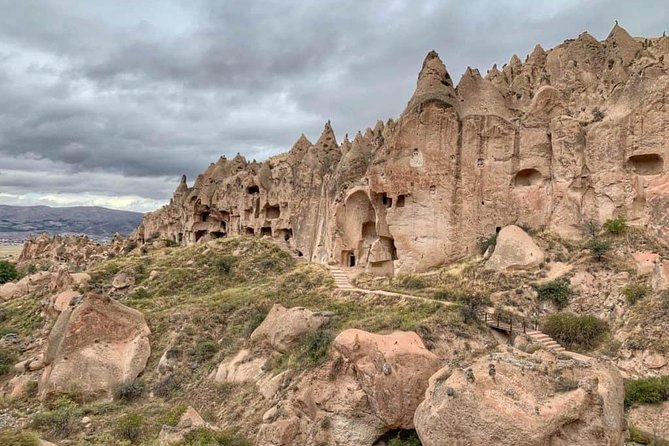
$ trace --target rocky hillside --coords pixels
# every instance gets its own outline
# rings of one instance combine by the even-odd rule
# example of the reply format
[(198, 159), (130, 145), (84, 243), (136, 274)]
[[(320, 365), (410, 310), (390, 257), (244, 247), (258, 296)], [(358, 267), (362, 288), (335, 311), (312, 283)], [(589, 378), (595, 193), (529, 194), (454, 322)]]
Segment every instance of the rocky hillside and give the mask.
[(580, 228), (589, 221), (600, 223), (623, 214), (632, 225), (647, 226), (667, 241), (668, 142), (669, 36), (635, 39), (617, 24), (603, 42), (585, 32), (549, 50), (538, 46), (523, 60), (515, 55), (501, 68), (494, 66), (484, 76), (477, 69), (468, 69), (456, 85), (437, 53), (429, 52), (419, 73), (414, 94), (398, 119), (378, 123), (353, 137), (339, 141), (329, 121), (314, 144), (302, 135), (288, 152), (261, 163), (247, 161), (241, 156), (215, 161), (189, 186), (184, 177), (168, 206), (146, 216), (135, 237), (139, 241), (157, 233), (183, 245), (233, 234), (269, 235), (289, 240), (294, 250), (310, 260), (359, 268), (378, 275), (417, 273), (474, 254), (479, 240), (510, 224), (550, 230), (564, 237), (580, 239)]
[(0, 444), (36, 444), (38, 438), (57, 444), (151, 445), (362, 446), (518, 445), (618, 445), (669, 440), (668, 417), (669, 248), (649, 234), (617, 218), (600, 227), (584, 227), (584, 242), (575, 243), (548, 230), (534, 231), (508, 225), (479, 248), (485, 253), (424, 273), (385, 278), (367, 274), (349, 275), (295, 256), (270, 238), (235, 236), (179, 248), (159, 239), (141, 246), (129, 242), (114, 255), (83, 263), (51, 263), (50, 270), (28, 274), (30, 260), (20, 265), (26, 277), (0, 287)]
[(117, 232), (123, 235), (128, 235), (141, 223), (142, 214), (134, 212), (114, 210), (100, 207), (68, 207), (56, 208), (44, 206), (16, 206), (0, 205), (0, 238), (25, 239), (28, 235), (46, 232), (52, 234), (82, 234), (98, 239), (104, 239), (109, 240)]

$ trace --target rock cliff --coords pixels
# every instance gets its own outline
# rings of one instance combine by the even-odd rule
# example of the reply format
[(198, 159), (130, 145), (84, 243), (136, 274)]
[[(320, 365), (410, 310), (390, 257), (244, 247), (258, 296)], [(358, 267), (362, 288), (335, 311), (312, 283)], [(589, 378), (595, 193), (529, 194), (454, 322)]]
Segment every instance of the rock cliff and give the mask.
[(635, 39), (617, 24), (603, 42), (585, 32), (547, 51), (538, 45), (523, 63), (515, 54), (501, 70), (494, 65), (484, 77), (475, 69), (467, 69), (456, 86), (436, 52), (429, 52), (418, 77), (416, 90), (398, 120), (379, 123), (354, 137), (338, 143), (329, 121), (315, 144), (302, 135), (288, 152), (261, 163), (247, 161), (240, 155), (213, 163), (189, 187), (184, 176), (168, 206), (147, 215), (133, 237), (141, 242), (157, 233), (183, 245), (236, 233), (285, 239), (294, 251), (310, 260), (363, 269), (371, 273), (388, 275), (421, 271), (475, 253), (478, 239), (511, 224), (546, 228), (568, 237), (578, 237), (580, 227), (589, 220), (601, 221), (623, 213), (632, 224), (647, 225), (658, 235), (667, 239), (668, 176), (664, 160), (668, 155), (669, 37)]

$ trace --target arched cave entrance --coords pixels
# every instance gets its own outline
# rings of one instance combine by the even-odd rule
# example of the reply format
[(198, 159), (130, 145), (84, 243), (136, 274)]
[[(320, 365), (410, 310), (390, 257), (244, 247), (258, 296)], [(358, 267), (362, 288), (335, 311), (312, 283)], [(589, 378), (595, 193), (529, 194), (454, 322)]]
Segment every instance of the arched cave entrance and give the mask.
[(662, 173), (664, 165), (663, 158), (657, 154), (641, 154), (639, 155), (634, 155), (629, 157), (627, 163), (628, 167), (638, 175), (656, 175)]
[(517, 187), (522, 187), (538, 185), (542, 183), (543, 178), (541, 173), (536, 169), (530, 168), (528, 169), (522, 169), (515, 175), (513, 184)]

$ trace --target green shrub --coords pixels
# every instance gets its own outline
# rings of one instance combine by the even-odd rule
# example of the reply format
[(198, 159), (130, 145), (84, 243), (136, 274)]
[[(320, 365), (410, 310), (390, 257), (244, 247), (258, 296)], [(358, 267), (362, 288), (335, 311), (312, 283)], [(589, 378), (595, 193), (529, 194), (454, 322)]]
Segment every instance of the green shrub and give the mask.
[(145, 384), (142, 380), (138, 379), (133, 381), (122, 384), (115, 390), (114, 394), (114, 398), (118, 400), (122, 400), (129, 401), (138, 398), (144, 394), (145, 388)]
[(142, 300), (143, 299), (148, 299), (152, 297), (152, 295), (147, 289), (143, 287), (139, 287), (132, 293), (128, 296), (132, 299)]
[(14, 365), (18, 359), (17, 354), (13, 350), (5, 348), (0, 348), (0, 376), (6, 375), (12, 370)]
[(317, 366), (324, 362), (327, 357), (331, 345), (334, 338), (333, 334), (328, 330), (318, 330), (315, 332), (306, 336), (303, 345), (303, 355), (307, 362), (312, 366)]
[(398, 430), (400, 431), (391, 432), (387, 433), (384, 437), (386, 446), (421, 446), (422, 444), (415, 430)]
[(168, 247), (174, 247), (179, 245), (177, 242), (171, 239), (164, 239), (165, 246)]
[(560, 309), (565, 308), (568, 304), (571, 291), (569, 284), (566, 280), (554, 280), (541, 284), (535, 285), (535, 288), (538, 294), (538, 298), (542, 301), (551, 301)]
[(627, 225), (625, 217), (621, 215), (616, 218), (607, 220), (603, 226), (610, 234), (617, 235), (624, 233), (627, 229)]
[(628, 407), (636, 403), (643, 404), (655, 404), (669, 400), (669, 375), (665, 376), (644, 378), (635, 380), (627, 380), (625, 383), (625, 405)]
[(31, 380), (26, 383), (25, 389), (27, 397), (33, 398), (37, 396), (38, 390), (38, 381), (36, 380)]
[(633, 305), (640, 300), (647, 296), (650, 290), (645, 284), (636, 283), (632, 283), (625, 286), (622, 291), (625, 297), (628, 304)]
[(585, 245), (586, 249), (590, 250), (597, 260), (601, 262), (604, 258), (605, 254), (611, 249), (611, 241), (596, 238), (588, 240), (588, 241)]
[(219, 258), (216, 263), (216, 267), (219, 272), (226, 275), (231, 273), (237, 259), (233, 256), (229, 255), (226, 255)]
[(427, 287), (427, 283), (425, 279), (419, 276), (406, 275), (400, 278), (399, 281), (400, 286), (404, 288), (413, 290), (422, 289)]
[(212, 340), (208, 339), (197, 342), (190, 354), (191, 358), (197, 362), (202, 363), (207, 361), (214, 357), (214, 355), (218, 352), (219, 348), (218, 344)]
[(494, 248), (496, 245), (498, 234), (496, 233), (486, 237), (482, 237), (478, 239), (477, 243), (480, 250), (483, 255), (486, 252), (488, 248), (492, 246)]
[(130, 241), (123, 249), (123, 252), (124, 254), (128, 254), (132, 251), (138, 247), (138, 243), (134, 241)]
[(557, 313), (547, 317), (542, 326), (542, 331), (546, 334), (550, 336), (567, 349), (576, 349), (589, 350), (595, 348), (602, 340), (608, 329), (608, 324), (604, 321), (596, 317), (588, 315), (578, 315), (570, 313)]
[(4, 284), (17, 279), (19, 274), (14, 264), (4, 260), (0, 260), (0, 284)]
[(205, 428), (198, 428), (189, 432), (184, 435), (184, 440), (177, 444), (177, 446), (252, 446), (252, 442), (239, 434), (227, 431), (216, 431)]
[(118, 439), (130, 441), (131, 443), (135, 443), (141, 438), (145, 424), (145, 420), (142, 415), (135, 413), (128, 413), (118, 418), (114, 431), (115, 435)]
[(52, 410), (36, 414), (32, 420), (31, 426), (43, 433), (49, 438), (63, 439), (70, 438), (75, 428), (75, 419), (78, 415), (79, 411), (75, 403), (71, 400), (67, 398), (59, 398), (51, 403)]
[(464, 322), (468, 324), (474, 321), (478, 321), (478, 316), (481, 310), (484, 305), (484, 301), (482, 297), (477, 295), (463, 295), (459, 297), (458, 302), (460, 305), (460, 314)]
[(0, 445), (15, 446), (39, 446), (39, 440), (37, 435), (33, 433), (24, 431), (6, 430), (0, 430)]

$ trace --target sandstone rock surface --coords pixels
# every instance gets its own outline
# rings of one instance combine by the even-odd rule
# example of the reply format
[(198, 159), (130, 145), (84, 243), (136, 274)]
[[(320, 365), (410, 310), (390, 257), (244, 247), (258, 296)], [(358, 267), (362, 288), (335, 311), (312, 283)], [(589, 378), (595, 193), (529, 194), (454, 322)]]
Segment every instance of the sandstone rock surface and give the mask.
[(625, 422), (623, 404), (623, 381), (616, 369), (610, 365), (593, 361), (589, 366), (582, 366), (572, 360), (559, 360), (548, 354), (527, 355), (518, 353), (512, 354), (504, 352), (477, 360), (468, 370), (444, 368), (432, 377), (425, 398), (416, 411), (414, 421), (423, 445), (427, 446), (524, 445), (620, 445), (624, 444)]
[(251, 341), (258, 343), (265, 343), (278, 352), (284, 353), (299, 343), (303, 336), (314, 332), (322, 326), (327, 323), (329, 318), (319, 313), (315, 313), (307, 309), (299, 307), (287, 309), (278, 304), (275, 304), (263, 321), (254, 331), (250, 337)]
[(414, 93), (398, 119), (378, 123), (339, 144), (329, 121), (315, 143), (301, 135), (289, 151), (263, 162), (249, 162), (240, 155), (230, 159), (221, 156), (189, 185), (183, 177), (168, 206), (148, 214), (132, 238), (146, 243), (154, 232), (177, 243), (188, 244), (236, 234), (273, 237), (286, 242), (291, 250), (307, 259), (384, 276), (420, 272), (479, 252), (477, 241), (510, 224), (549, 229), (565, 237), (580, 238), (582, 225), (592, 219), (600, 223), (623, 213), (632, 225), (646, 226), (665, 241), (669, 240), (669, 190), (666, 98), (669, 88), (667, 37), (635, 39), (617, 24), (605, 40), (599, 41), (586, 32), (547, 51), (537, 46), (524, 62), (515, 54), (502, 69), (493, 66), (484, 76), (476, 69), (467, 69), (457, 85), (435, 51), (428, 52), (419, 73)]
[(69, 307), (61, 312), (49, 335), (45, 359), (46, 366), (39, 382), (39, 396), (44, 399), (58, 392), (75, 391), (88, 401), (100, 398), (110, 398), (117, 386), (135, 379), (143, 371), (150, 353), (149, 337), (150, 331), (141, 313), (106, 297), (91, 293), (85, 296), (83, 303), (73, 308)]
[(485, 265), (487, 269), (502, 270), (526, 269), (536, 267), (544, 261), (544, 254), (542, 250), (524, 230), (517, 226), (511, 225), (501, 229), (497, 236), (497, 240), (495, 248), (492, 255)]

